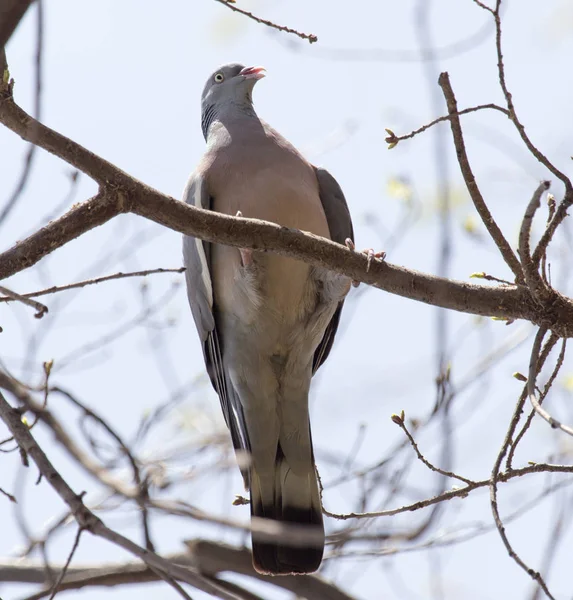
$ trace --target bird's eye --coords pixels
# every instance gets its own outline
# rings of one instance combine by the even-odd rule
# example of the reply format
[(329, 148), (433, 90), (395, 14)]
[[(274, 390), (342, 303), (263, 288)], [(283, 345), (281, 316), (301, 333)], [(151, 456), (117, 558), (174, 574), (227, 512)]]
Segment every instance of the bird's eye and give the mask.
[(217, 73), (214, 78), (215, 82), (220, 83), (224, 80), (224, 75), (221, 73)]

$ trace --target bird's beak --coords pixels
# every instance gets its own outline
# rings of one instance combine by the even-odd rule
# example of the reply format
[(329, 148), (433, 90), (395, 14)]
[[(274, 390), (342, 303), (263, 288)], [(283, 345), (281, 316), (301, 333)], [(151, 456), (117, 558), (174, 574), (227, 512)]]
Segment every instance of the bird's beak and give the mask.
[(253, 67), (246, 67), (241, 70), (239, 74), (246, 79), (251, 79), (258, 80), (265, 77), (265, 73), (266, 69), (261, 66), (255, 66)]

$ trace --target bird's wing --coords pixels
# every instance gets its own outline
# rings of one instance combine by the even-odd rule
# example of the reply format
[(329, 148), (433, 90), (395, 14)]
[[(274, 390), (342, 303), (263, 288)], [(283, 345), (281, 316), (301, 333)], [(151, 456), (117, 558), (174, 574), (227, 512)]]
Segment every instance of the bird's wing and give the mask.
[[(315, 167), (315, 171), (319, 187), (320, 198), (326, 217), (332, 241), (344, 245), (347, 238), (354, 240), (354, 233), (350, 214), (345, 197), (340, 186), (336, 180), (326, 169)], [(313, 374), (323, 364), (330, 352), (338, 326), (344, 301), (341, 301), (326, 329), (323, 337), (315, 352), (313, 362)]]
[[(235, 450), (249, 450), (249, 442), (241, 405), (224, 365), (223, 358), (223, 340), (217, 325), (217, 307), (214, 299), (211, 272), (211, 244), (189, 236), (183, 236), (183, 255), (187, 282), (188, 298), (193, 316), (203, 347), (204, 357), (208, 373), (212, 384), (220, 399), (222, 409), (226, 423), (230, 431)], [(189, 180), (184, 192), (184, 201), (198, 208), (211, 209), (213, 200), (209, 193), (207, 183), (201, 172), (196, 172)]]

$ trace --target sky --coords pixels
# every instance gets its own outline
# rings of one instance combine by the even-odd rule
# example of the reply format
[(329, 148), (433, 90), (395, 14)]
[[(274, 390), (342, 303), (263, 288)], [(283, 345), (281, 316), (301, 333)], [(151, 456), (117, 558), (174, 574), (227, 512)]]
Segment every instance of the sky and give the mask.
[[(487, 13), (469, 0), (327, 2), (238, 0), (238, 5), (270, 20), (319, 36), (313, 45), (252, 22), (214, 1), (46, 0), (42, 80), (42, 121), (151, 186), (177, 199), (205, 148), (200, 126), (200, 93), (209, 74), (226, 62), (266, 66), (267, 76), (254, 89), (257, 113), (298, 147), (312, 163), (326, 167), (342, 185), (353, 216), (358, 247), (388, 251), (387, 261), (428, 273), (439, 273), (438, 183), (443, 175), (451, 194), (451, 260), (447, 275), (466, 282), (475, 271), (506, 278), (511, 276), (479, 222), (463, 186), (447, 125), (440, 125), (388, 151), (385, 128), (404, 134), (445, 113), (437, 82), (439, 71), (448, 70), (460, 108), (503, 101), (497, 79), (495, 48)], [(142, 416), (203, 373), (201, 352), (180, 275), (157, 275), (144, 281), (128, 279), (45, 299), (51, 313), (37, 321), (26, 307), (0, 303), (0, 358), (14, 374), (38, 385), (42, 380), (42, 361), (54, 359), (53, 381), (76, 392), (129, 437)], [(315, 379), (311, 399), (313, 431), (319, 469), (328, 482), (339, 475), (328, 459), (349, 455), (360, 437), (355, 465), (368, 465), (404, 437), (389, 416), (404, 409), (407, 415), (423, 419), (435, 401), (437, 309), (362, 286), (351, 293), (332, 355)], [(510, 374), (526, 370), (533, 328), (522, 322), (510, 325), (450, 312), (448, 319), (448, 352), (455, 386), (471, 381), (454, 404), (455, 470), (472, 477), (488, 477), (521, 385)], [(569, 76), (573, 46), (573, 11), (567, 0), (509, 0), (503, 18), (507, 79), (520, 117), (533, 141), (562, 169), (570, 174), (573, 90)], [(422, 549), (365, 560), (344, 558), (335, 569), (325, 563), (325, 575), (359, 598), (531, 598), (532, 581), (508, 558), (498, 534), (493, 532), (432, 552)], [(16, 291), (28, 291), (122, 271), (181, 266), (180, 235), (135, 216), (123, 216), (73, 242), (6, 283)], [(468, 153), (484, 198), (514, 248), (522, 213), (538, 182), (549, 175), (529, 154), (502, 113), (483, 111), (462, 118)], [(70, 196), (70, 166), (40, 150), (24, 195), (0, 230), (2, 250), (97, 191), (95, 184), (82, 175)], [(151, 460), (188, 438), (190, 445), (207, 434), (224, 430), (217, 398), (202, 378), (161, 432), (141, 451)], [(6, 49), (17, 103), (33, 111), (36, 10), (32, 6)], [(64, 507), (45, 482), (34, 489), (34, 474), (22, 477), (17, 455), (2, 456), (0, 487), (28, 490), (22, 509), (37, 530)], [(538, 569), (557, 500), (547, 499), (538, 510), (507, 526), (512, 540), (526, 559)], [(193, 503), (246, 521), (249, 508), (230, 506), (235, 493), (242, 493), (237, 469), (220, 481), (176, 490)], [(456, 505), (427, 536), (445, 538), (473, 523), (492, 523), (486, 490)], [(162, 553), (182, 549), (182, 540), (202, 535), (234, 543), (241, 538), (206, 525), (161, 517), (156, 533)], [(570, 441), (541, 422), (534, 423), (519, 460), (546, 460), (551, 453), (570, 463)], [(0, 127), (0, 207), (16, 185), (27, 146), (11, 132)], [(69, 462), (47, 432), (38, 429), (36, 436), (75, 489), (99, 497), (93, 482)], [(0, 557), (13, 556), (23, 541), (10, 505), (0, 499)], [(568, 532), (547, 581), (557, 597), (570, 597), (571, 588), (566, 548), (573, 540)], [(83, 598), (154, 599), (163, 584), (74, 592)], [(121, 550), (90, 537), (79, 546), (76, 562), (127, 559)], [(545, 481), (518, 482), (502, 494), (505, 515), (522, 505)], [(477, 384), (472, 376), (484, 355), (508, 341), (519, 345)], [(353, 509), (357, 491), (346, 485), (326, 489), (325, 508), (337, 513)], [(97, 342), (139, 317), (156, 302), (162, 308), (100, 351)], [(564, 294), (571, 291), (558, 259), (571, 249), (559, 237), (553, 249), (554, 277)], [(568, 362), (556, 386), (555, 407), (569, 417)], [(75, 535), (71, 527), (49, 546), (52, 560), (64, 560)], [(440, 460), (440, 432), (429, 427), (420, 440), (431, 459)], [(136, 519), (110, 514), (109, 523), (137, 539)], [(408, 484), (430, 490), (432, 479), (420, 468)], [(55, 399), (52, 406), (71, 427), (77, 414)], [(4, 586), (0, 594), (5, 599), (25, 596), (24, 587)], [(254, 587), (267, 599), (289, 597), (264, 586)], [(420, 48), (435, 47), (434, 62), (420, 61)], [(389, 528), (406, 527), (411, 516), (383, 524)], [(558, 200), (562, 191), (556, 181), (551, 188)], [(408, 547), (398, 540), (379, 547)]]

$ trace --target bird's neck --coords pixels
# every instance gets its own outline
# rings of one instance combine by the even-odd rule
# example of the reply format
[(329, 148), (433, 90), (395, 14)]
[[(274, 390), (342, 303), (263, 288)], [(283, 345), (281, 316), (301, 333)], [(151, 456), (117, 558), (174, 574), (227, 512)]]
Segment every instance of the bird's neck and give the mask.
[(252, 104), (248, 103), (237, 104), (235, 103), (227, 103), (224, 105), (210, 105), (203, 107), (201, 124), (203, 133), (205, 140), (208, 140), (209, 130), (211, 126), (214, 122), (219, 122), (227, 128), (229, 128), (247, 120), (259, 120)]

